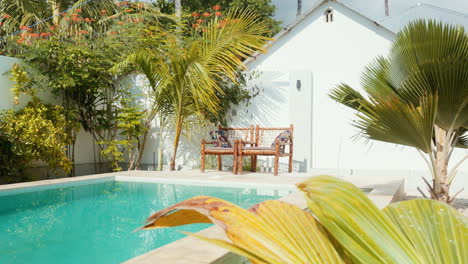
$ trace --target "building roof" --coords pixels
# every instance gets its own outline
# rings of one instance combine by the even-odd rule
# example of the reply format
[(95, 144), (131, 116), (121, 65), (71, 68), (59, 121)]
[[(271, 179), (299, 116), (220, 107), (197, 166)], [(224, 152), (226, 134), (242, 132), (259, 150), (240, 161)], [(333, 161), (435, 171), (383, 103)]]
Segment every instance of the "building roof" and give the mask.
[(388, 28), (394, 32), (398, 32), (407, 24), (411, 21), (418, 19), (434, 19), (444, 23), (460, 25), (468, 29), (468, 14), (428, 4), (419, 3), (400, 13), (400, 14), (388, 17), (381, 20), (378, 22)]
[[(328, 2), (334, 2), (352, 11), (369, 20), (382, 29), (392, 32), (394, 34), (402, 29), (408, 22), (419, 19), (434, 19), (446, 23), (460, 25), (468, 29), (468, 14), (461, 12), (424, 3), (419, 3), (404, 10), (404, 11), (392, 16), (387, 17), (378, 21), (374, 19), (363, 11), (358, 10), (338, 0), (322, 0), (317, 2), (301, 15), (296, 18), (292, 23), (285, 27), (273, 37), (277, 41), (285, 36), (294, 28), (301, 23), (315, 11), (324, 4)], [(252, 62), (263, 53), (258, 52), (247, 58), (244, 62), (246, 65)], [(266, 45), (268, 46), (272, 45), (273, 41)]]
[[(293, 29), (298, 25), (302, 23), (308, 17), (324, 4), (330, 2), (336, 3), (348, 9), (365, 18), (369, 20), (379, 27), (385, 30), (393, 33), (395, 32), (384, 26), (363, 13), (358, 11), (347, 5), (338, 0), (322, 0), (315, 3), (314, 5), (301, 15), (296, 18), (292, 23), (285, 27), (273, 37), (274, 41), (272, 41), (266, 45), (268, 47), (284, 37)], [(256, 60), (256, 58), (262, 54), (264, 54), (260, 52), (256, 52), (249, 57), (243, 62), (247, 65)]]

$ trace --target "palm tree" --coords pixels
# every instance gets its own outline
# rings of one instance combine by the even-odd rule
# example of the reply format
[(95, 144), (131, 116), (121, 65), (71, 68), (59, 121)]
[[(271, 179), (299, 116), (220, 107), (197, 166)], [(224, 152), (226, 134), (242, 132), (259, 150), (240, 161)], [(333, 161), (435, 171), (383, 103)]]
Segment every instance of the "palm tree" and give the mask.
[(148, 79), (154, 91), (154, 102), (164, 102), (166, 113), (171, 113), (175, 129), (174, 133), (173, 150), (170, 165), (170, 170), (175, 170), (175, 164), (180, 138), (183, 130), (190, 121), (203, 119), (203, 112), (216, 112), (219, 106), (219, 101), (215, 92), (222, 92), (218, 85), (220, 81), (235, 81), (239, 70), (244, 68), (242, 59), (257, 51), (263, 51), (264, 44), (270, 39), (261, 35), (269, 30), (263, 23), (259, 21), (256, 14), (250, 11), (230, 10), (227, 15), (225, 20), (219, 21), (215, 18), (203, 29), (199, 38), (188, 42), (181, 40), (179, 35), (175, 37), (167, 36), (166, 41), (160, 41), (149, 48), (142, 49), (129, 56), (119, 67), (127, 68), (129, 64), (135, 64)]
[(459, 167), (468, 155), (454, 165), (452, 169), (448, 169), (450, 158), (455, 148), (468, 148), (468, 70), (468, 37), (463, 27), (442, 24), (437, 22), (420, 20), (411, 23), (398, 34), (387, 58), (379, 57), (365, 69), (362, 80), (365, 96), (344, 83), (331, 91), (331, 97), (342, 104), (358, 111), (355, 126), (361, 130), (365, 138), (415, 147), (423, 157), (432, 172), (432, 184), (425, 180), (431, 198), (451, 203), (455, 197), (449, 195), (449, 189)]

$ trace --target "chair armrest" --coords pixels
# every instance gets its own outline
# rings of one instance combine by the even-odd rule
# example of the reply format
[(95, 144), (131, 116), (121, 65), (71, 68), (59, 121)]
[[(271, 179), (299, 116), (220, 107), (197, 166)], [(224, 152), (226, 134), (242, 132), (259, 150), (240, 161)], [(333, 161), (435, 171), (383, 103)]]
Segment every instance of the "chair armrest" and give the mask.
[(253, 141), (248, 141), (240, 139), (239, 142), (240, 144), (244, 145), (251, 144), (249, 145), (253, 146), (257, 143)]
[(287, 142), (279, 142), (279, 145), (282, 146), (287, 145), (291, 145), (291, 142), (289, 141)]
[(210, 144), (214, 144), (214, 141), (207, 141), (204, 139), (202, 139), (201, 142), (202, 145)]

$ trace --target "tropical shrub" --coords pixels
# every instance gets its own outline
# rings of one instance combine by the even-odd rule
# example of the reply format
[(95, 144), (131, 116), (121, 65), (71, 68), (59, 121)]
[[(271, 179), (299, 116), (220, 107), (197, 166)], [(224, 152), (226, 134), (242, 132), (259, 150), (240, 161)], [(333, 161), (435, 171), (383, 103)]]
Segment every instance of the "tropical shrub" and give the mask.
[(304, 192), (310, 212), (304, 211), (298, 207), (282, 201), (265, 201), (246, 210), (226, 201), (214, 197), (200, 196), (189, 199), (162, 210), (150, 216), (147, 223), (142, 229), (164, 228), (196, 223), (214, 223), (224, 230), (230, 241), (208, 238), (195, 234), (191, 235), (245, 257), (254, 263), (384, 263), (388, 264), (415, 263), (421, 264), (440, 263), (468, 263), (468, 220), (457, 211), (445, 203), (426, 199), (419, 199), (394, 203), (380, 211), (361, 190), (351, 184), (330, 176), (317, 176), (298, 184), (298, 188)]
[(4, 139), (5, 149), (10, 152), (19, 160), (18, 165), (19, 169), (23, 165), (35, 160), (40, 160), (47, 163), (50, 169), (56, 173), (59, 168), (68, 174), (72, 169), (72, 163), (66, 155), (67, 147), (70, 143), (71, 137), (69, 133), (69, 129), (72, 125), (66, 117), (65, 111), (62, 107), (58, 106), (45, 105), (35, 99), (23, 109), (17, 111), (11, 110), (7, 111), (2, 115), (2, 119), (0, 125), (0, 130)]
[(141, 142), (141, 136), (146, 133), (147, 128), (143, 122), (145, 119), (145, 111), (141, 110), (140, 107), (136, 106), (132, 99), (122, 98), (121, 101), (120, 106), (117, 110), (116, 127), (117, 134), (107, 141), (100, 141), (99, 144), (106, 146), (106, 148), (101, 151), (101, 154), (107, 157), (111, 162), (114, 171), (121, 171), (122, 169), (119, 163), (125, 160), (123, 156), (125, 151), (128, 153), (128, 170), (137, 169), (141, 160), (143, 154), (145, 142)]
[(15, 145), (6, 138), (0, 130), (0, 181), (4, 181), (8, 183), (21, 182), (29, 179), (25, 177), (24, 170), (26, 165), (24, 160), (21, 156), (14, 152), (13, 146)]
[(364, 95), (345, 84), (340, 85), (329, 93), (333, 99), (357, 111), (357, 119), (354, 124), (365, 138), (414, 147), (419, 151), (429, 167), (432, 174), (432, 182), (425, 180), (431, 198), (449, 203), (453, 201), (456, 195), (450, 196), (450, 186), (457, 173), (457, 169), (468, 156), (459, 161), (449, 170), (449, 164), (454, 148), (468, 148), (468, 70), (468, 36), (463, 27), (442, 24), (434, 21), (420, 21), (411, 23), (398, 33), (387, 58), (379, 57), (367, 67), (363, 74), (362, 85), (365, 91)]

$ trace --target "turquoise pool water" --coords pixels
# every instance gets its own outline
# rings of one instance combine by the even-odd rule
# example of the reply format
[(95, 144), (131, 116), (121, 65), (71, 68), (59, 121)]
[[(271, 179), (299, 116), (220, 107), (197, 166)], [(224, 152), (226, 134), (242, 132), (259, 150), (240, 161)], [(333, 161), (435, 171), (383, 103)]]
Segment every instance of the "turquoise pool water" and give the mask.
[(158, 230), (131, 232), (143, 224), (145, 219), (152, 213), (180, 201), (199, 195), (208, 195), (221, 198), (235, 203), (245, 208), (267, 199), (277, 199), (286, 194), (273, 189), (261, 190), (254, 188), (234, 188), (169, 184), (109, 181), (108, 182), (30, 192), (4, 196), (0, 196), (0, 263), (39, 263), (43, 264), (62, 263), (119, 263), (184, 237), (177, 230), (196, 232), (210, 225), (201, 224)]

